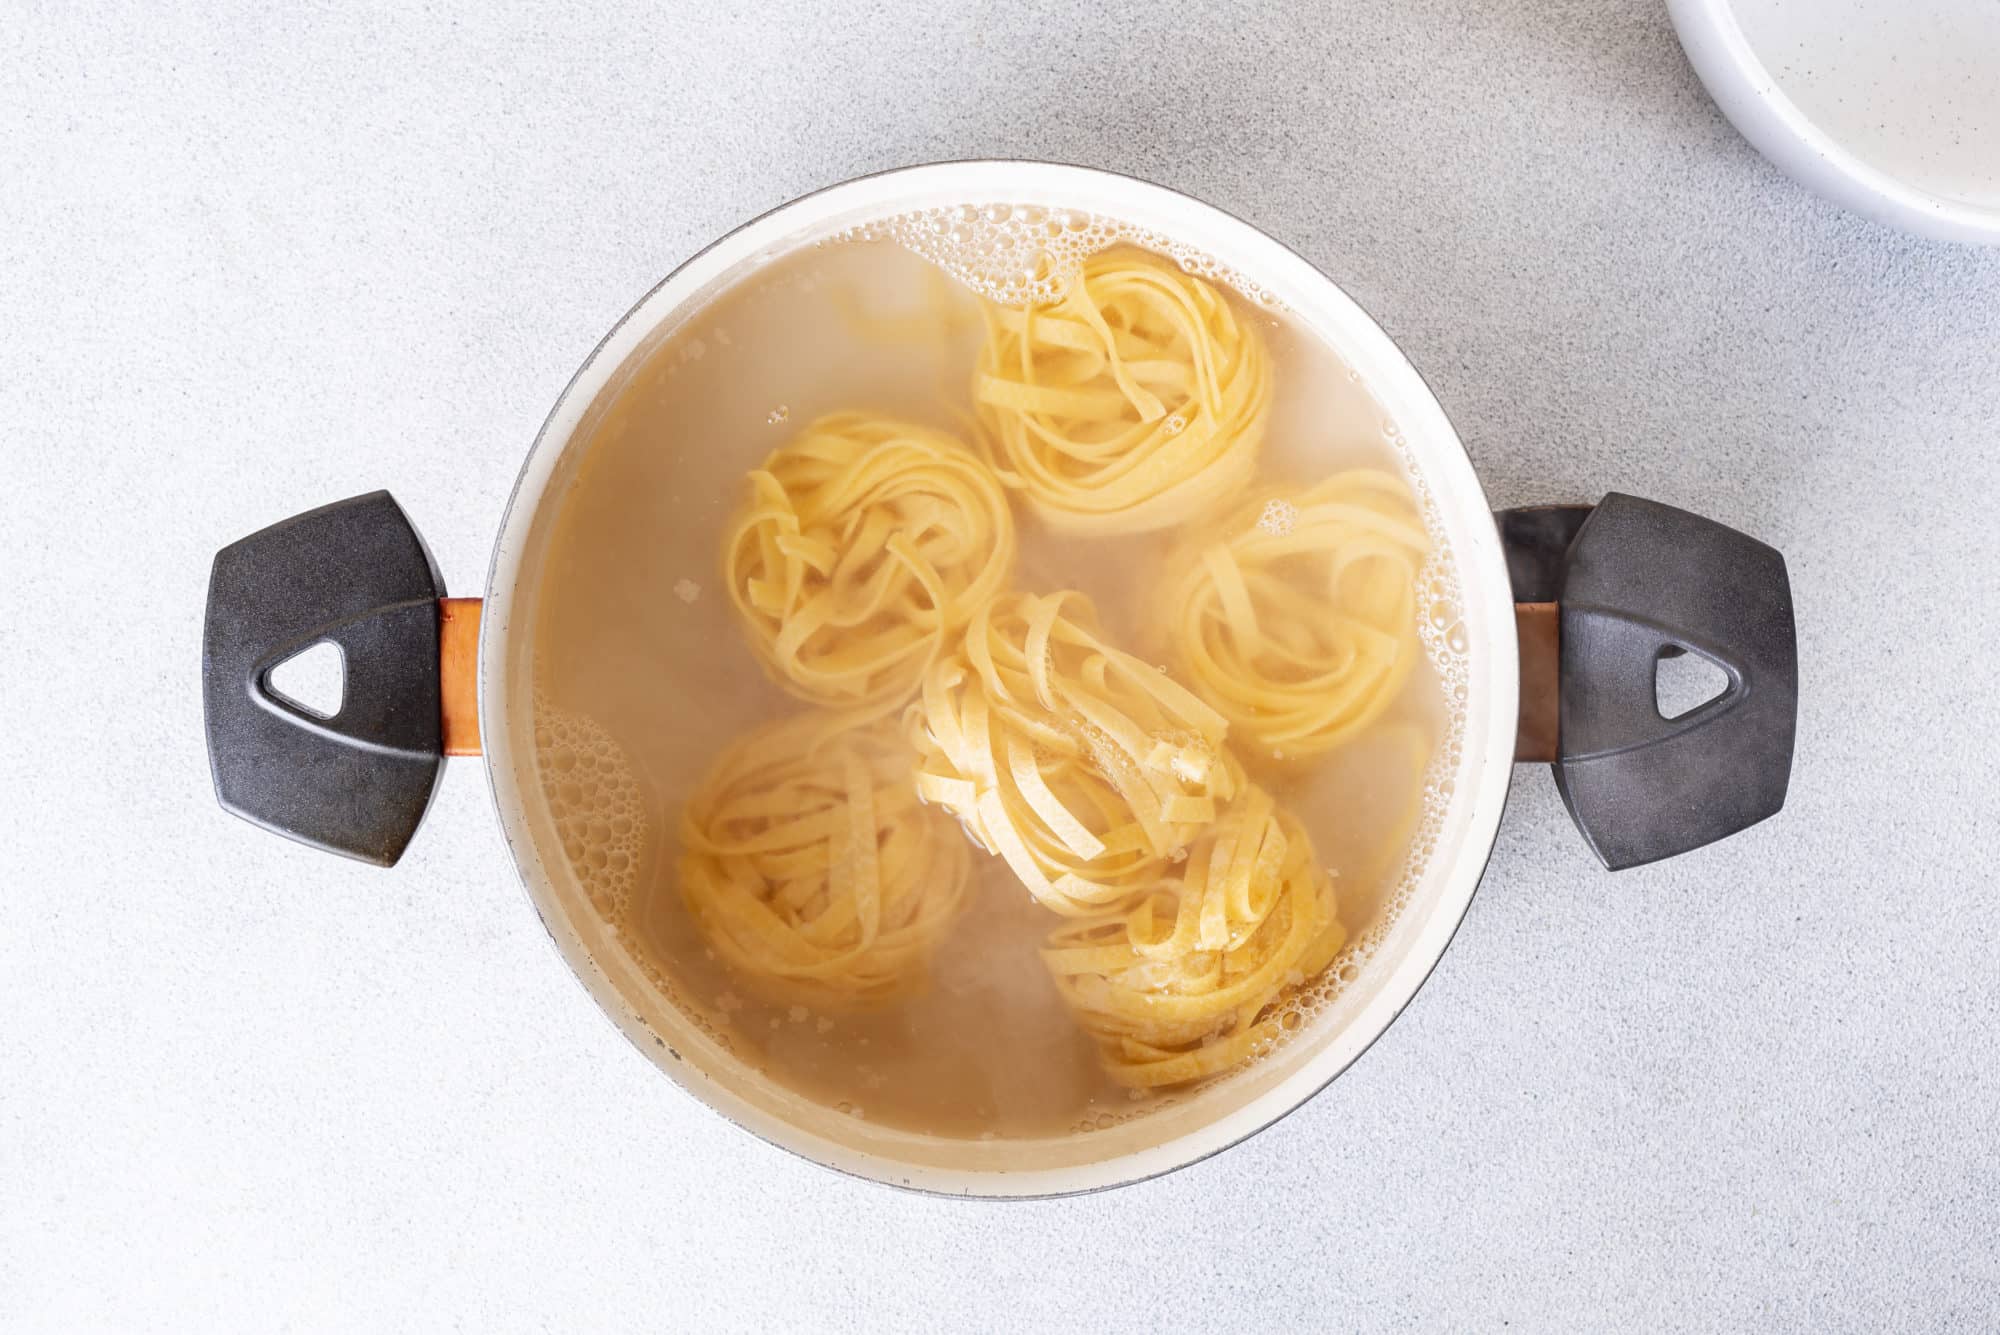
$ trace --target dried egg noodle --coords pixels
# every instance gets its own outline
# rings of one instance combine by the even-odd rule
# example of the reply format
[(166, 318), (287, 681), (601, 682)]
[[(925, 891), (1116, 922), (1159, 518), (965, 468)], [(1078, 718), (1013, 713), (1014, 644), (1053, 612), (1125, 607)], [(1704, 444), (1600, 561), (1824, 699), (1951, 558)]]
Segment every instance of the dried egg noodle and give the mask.
[(1287, 989), (1302, 985), (1327, 966), (1346, 939), (1336, 913), (1331, 881), (1318, 864), (1306, 833), (1260, 788), (1252, 786), (1196, 845), (1175, 879), (1162, 881), (1126, 910), (1065, 923), (1052, 934), (1042, 956), (1079, 1024), (1097, 1040), (1107, 1073), (1122, 1085), (1145, 1088), (1182, 1084), (1226, 1071), (1278, 1037), (1278, 1017), (1265, 1014)]
[(749, 474), (752, 496), (726, 532), (723, 574), (753, 649), (778, 683), (804, 699), (830, 705), (900, 705), (957, 630), (1004, 586), (1013, 565), (1015, 541), (1011, 512), (994, 476), (963, 443), (929, 428), (855, 413), (821, 417)]
[(832, 1115), (946, 1140), (1057, 1140), (1126, 1123), (1279, 1048), (1294, 1030), (1332, 1028), (1417, 891), (1455, 787), (1468, 679), (1453, 560), (1403, 470), (1415, 466), (1399, 427), (1337, 351), (1244, 276), (1168, 238), (1065, 206), (926, 209), (759, 261), (648, 348), (585, 426), (535, 598), (536, 764), (580, 905), (604, 918), (631, 961), (634, 1010), (664, 1006), (741, 1064)]
[(893, 718), (856, 725), (851, 718), (814, 712), (759, 729), (731, 746), (683, 812), (681, 894), (705, 937), (726, 962), (776, 995), (838, 1006), (878, 1003), (905, 995), (922, 985), (930, 952), (957, 916), (970, 880), (970, 853), (949, 819), (920, 807), (909, 779), (914, 759)]
[(958, 653), (934, 665), (908, 715), (921, 760), (915, 783), (924, 800), (947, 807), (988, 851), (999, 854), (1036, 899), (1063, 914), (1092, 913), (1141, 891), (1211, 822), (1242, 781), (1240, 767), (1224, 746), (1224, 720), (1160, 670), (1103, 642), (1092, 604), (1081, 593), (1009, 594), (974, 616)]
[(980, 440), (1004, 483), (1022, 492), (1037, 515), (1059, 533), (1100, 536), (1158, 530), (1213, 511), (1248, 483), (1257, 461), (1272, 393), (1268, 358), (1260, 335), (1213, 286), (1160, 258), (1129, 248), (1090, 256), (1055, 304), (1012, 307), (983, 301), (989, 336), (975, 373), (973, 395), (984, 431)]
[(1215, 531), (1194, 541), (1173, 561), (1161, 591), (1159, 614), (1169, 631), (1175, 665), (1197, 693), (1225, 717), (1243, 750), (1289, 761), (1323, 755), (1373, 723), (1396, 698), (1422, 652), (1416, 633), (1414, 585), (1430, 541), (1403, 480), (1382, 470), (1345, 471), (1309, 489), (1281, 491), (1247, 504)]

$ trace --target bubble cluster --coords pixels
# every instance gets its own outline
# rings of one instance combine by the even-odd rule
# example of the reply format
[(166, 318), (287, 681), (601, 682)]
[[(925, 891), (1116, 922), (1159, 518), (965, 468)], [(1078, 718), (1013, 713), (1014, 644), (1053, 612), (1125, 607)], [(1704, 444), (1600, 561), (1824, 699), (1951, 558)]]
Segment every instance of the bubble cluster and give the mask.
[(640, 968), (662, 1000), (725, 1052), (733, 1047), (726, 1031), (728, 1005), (713, 1015), (684, 998), (638, 937), (635, 917), (639, 874), (649, 838), (643, 789), (627, 757), (610, 735), (591, 718), (554, 707), (537, 689), (533, 703), (536, 768), (565, 859), (579, 887), (615, 935), (626, 959)]
[(632, 901), (644, 839), (644, 809), (640, 785), (624, 754), (604, 729), (587, 717), (559, 710), (538, 699), (535, 706), (535, 754), (537, 769), (561, 845), (573, 871), (594, 906), (608, 919), (622, 918)]
[(1157, 1105), (1148, 1103), (1131, 1110), (1119, 1112), (1107, 1112), (1084, 1116), (1070, 1126), (1070, 1134), (1082, 1134), (1111, 1129), (1116, 1126), (1131, 1122), (1148, 1115), (1156, 1109)]
[(1298, 508), (1292, 502), (1274, 498), (1267, 503), (1257, 523), (1257, 529), (1274, 537), (1286, 537), (1294, 531), (1298, 518)]
[(1053, 206), (997, 204), (929, 208), (841, 230), (818, 244), (890, 240), (928, 260), (983, 297), (1004, 305), (1045, 304), (1060, 300), (1090, 255), (1121, 245), (1139, 246), (1172, 259), (1188, 273), (1231, 287), (1247, 300), (1272, 310), (1280, 306), (1276, 295), (1172, 236), (1079, 210)]

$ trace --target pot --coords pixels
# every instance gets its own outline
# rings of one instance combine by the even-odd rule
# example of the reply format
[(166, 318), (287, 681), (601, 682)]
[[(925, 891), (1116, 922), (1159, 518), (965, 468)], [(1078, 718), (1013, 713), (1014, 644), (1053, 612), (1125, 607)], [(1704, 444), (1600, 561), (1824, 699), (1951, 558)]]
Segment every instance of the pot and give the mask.
[[(964, 162), (911, 168), (843, 183), (783, 206), (715, 242), (646, 295), (594, 350), (556, 404), (526, 460), (499, 529), (482, 599), (451, 599), (415, 528), (385, 492), (301, 513), (222, 550), (211, 574), (204, 649), (206, 726), (216, 792), (225, 809), (301, 842), (389, 866), (420, 823), (447, 754), (483, 756), (500, 825), (535, 910), (585, 988), (637, 1047), (676, 1083), (762, 1139), (837, 1170), (899, 1186), (963, 1196), (1036, 1196), (1094, 1190), (1136, 1181), (1192, 1163), (1267, 1126), (1333, 1080), (1393, 1021), (1439, 961), (1483, 875), (1517, 760), (1549, 762), (1580, 831), (1609, 868), (1637, 865), (1724, 837), (1780, 810), (1789, 775), (1796, 704), (1795, 646), (1788, 575), (1779, 552), (1713, 522), (1631, 496), (1493, 515), (1454, 427), (1397, 345), (1333, 282), (1255, 227), (1177, 192), (1102, 171), (1026, 162)], [(967, 1141), (926, 1136), (845, 1117), (770, 1080), (658, 995), (591, 907), (568, 863), (536, 775), (530, 657), (542, 551), (594, 414), (644, 354), (745, 270), (816, 237), (929, 206), (1036, 203), (1085, 210), (1177, 238), (1273, 293), (1367, 383), (1404, 439), (1456, 560), (1467, 671), (1462, 735), (1421, 877), (1359, 974), (1299, 1037), (1240, 1072), (1112, 1128), (1034, 1140)], [(330, 715), (306, 709), (271, 687), (271, 672), (307, 647), (331, 641), (345, 657), (345, 694)], [(1655, 675), (1661, 659), (1691, 651), (1720, 667), (1728, 682), (1719, 697), (1670, 720), (1655, 705)]]

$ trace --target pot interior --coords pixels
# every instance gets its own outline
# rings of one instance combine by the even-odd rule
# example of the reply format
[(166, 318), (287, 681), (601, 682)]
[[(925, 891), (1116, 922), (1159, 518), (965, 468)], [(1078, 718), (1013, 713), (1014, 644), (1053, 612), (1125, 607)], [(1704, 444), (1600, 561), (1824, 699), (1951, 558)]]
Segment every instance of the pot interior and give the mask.
[[(1281, 1115), (1343, 1069), (1390, 1021), (1433, 966), (1465, 908), (1491, 843), (1510, 768), (1516, 693), (1511, 595), (1485, 500), (1449, 422), (1392, 342), (1329, 281), (1253, 228), (1169, 191), (1096, 172), (1015, 162), (926, 167), (848, 183), (768, 214), (697, 257), (639, 304), (595, 353), (555, 409), (525, 468), (497, 545), (482, 646), (482, 719), (496, 802), (529, 891), (560, 949), (604, 1009), (667, 1075), (757, 1135), (841, 1170), (927, 1190), (1003, 1196), (1089, 1189), (1165, 1171), (1229, 1144)], [(1269, 446), (1274, 466), (1299, 478), (1377, 459), (1407, 476), (1435, 544), (1417, 587), (1430, 708), (1409, 723), (1426, 743), (1406, 779), (1370, 784), (1399, 757), (1356, 744), (1339, 787), (1300, 797), (1300, 819), (1329, 858), (1350, 869), (1371, 861), (1370, 832), (1409, 818), (1365, 883), (1339, 887), (1349, 939), (1274, 1050), (1219, 1080), (1122, 1104), (1099, 1096), (1077, 1117), (1024, 1103), (1003, 1135), (944, 1113), (981, 1071), (935, 1072), (934, 1116), (913, 1093), (920, 1081), (883, 1057), (877, 1108), (851, 1071), (803, 1072), (795, 1058), (836, 1022), (806, 1008), (746, 1004), (689, 925), (676, 888), (680, 806), (732, 735), (797, 705), (763, 683), (739, 633), (716, 557), (750, 469), (808, 418), (852, 403), (949, 428), (938, 390), (963, 382), (962, 349), (982, 335), (933, 302), (921, 275), (940, 272), (911, 254), (1026, 211), (1036, 220), (1107, 219), (1238, 289), (1277, 347), (1299, 338), (1332, 357), (1298, 394), (1278, 394)], [(1152, 568), (1143, 542), (1083, 561), (1024, 522), (1019, 583), (1040, 588), (1080, 586), (1110, 602)], [(862, 365), (825, 359), (823, 330), (785, 318), (786, 303), (851, 287), (855, 322), (885, 352)], [(1007, 1052), (1040, 1086), (1095, 1076), (1047, 989), (1054, 1046)], [(1000, 860), (976, 854), (976, 881), (996, 900), (1010, 882)], [(1021, 914), (1002, 906), (977, 921), (995, 940), (1020, 927)], [(983, 938), (945, 946), (956, 967), (977, 968)], [(1002, 1080), (961, 1100), (970, 1108), (1011, 1097)], [(977, 1026), (982, 999), (974, 988), (950, 1024)], [(860, 1049), (835, 1046), (825, 1062), (855, 1059)], [(734, 357), (743, 376), (708, 373)], [(1011, 1042), (997, 1023), (986, 1046)], [(646, 944), (672, 938), (679, 955)]]

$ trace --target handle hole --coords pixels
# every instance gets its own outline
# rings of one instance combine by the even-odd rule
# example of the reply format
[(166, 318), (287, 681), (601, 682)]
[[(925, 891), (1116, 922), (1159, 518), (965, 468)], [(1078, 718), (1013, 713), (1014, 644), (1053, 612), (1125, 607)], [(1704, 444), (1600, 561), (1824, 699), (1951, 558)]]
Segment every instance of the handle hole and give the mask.
[(344, 700), (346, 673), (343, 653), (339, 645), (330, 640), (319, 640), (268, 669), (265, 679), (266, 689), (301, 711), (323, 720), (332, 719), (339, 713)]
[(1670, 646), (1661, 650), (1656, 663), (1655, 680), (1656, 707), (1662, 719), (1672, 721), (1722, 696), (1730, 688), (1730, 678), (1721, 666), (1703, 654), (1676, 646)]

